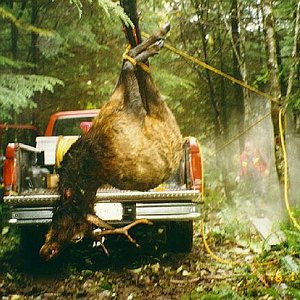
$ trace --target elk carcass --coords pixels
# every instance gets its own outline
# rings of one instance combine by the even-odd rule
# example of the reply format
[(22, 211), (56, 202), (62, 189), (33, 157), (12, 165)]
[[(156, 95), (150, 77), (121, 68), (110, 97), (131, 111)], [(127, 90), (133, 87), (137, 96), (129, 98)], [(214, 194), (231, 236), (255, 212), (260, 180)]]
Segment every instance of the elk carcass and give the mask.
[[(158, 32), (129, 51), (128, 55), (132, 58), (124, 61), (118, 83), (110, 99), (101, 109), (99, 114), (94, 120), (91, 129), (74, 143), (65, 155), (59, 171), (59, 192), (61, 196), (54, 209), (52, 223), (46, 236), (46, 240), (40, 251), (41, 256), (48, 261), (63, 249), (68, 243), (80, 241), (85, 235), (91, 235), (95, 239), (101, 240), (103, 235), (112, 234), (125, 234), (131, 241), (136, 242), (128, 235), (128, 229), (140, 223), (151, 223), (146, 220), (139, 220), (121, 228), (113, 228), (94, 214), (94, 199), (97, 189), (103, 184), (109, 184), (120, 189), (140, 190), (144, 191), (155, 187), (162, 183), (174, 172), (178, 169), (182, 151), (182, 139), (178, 126), (174, 117), (154, 83), (149, 73), (141, 70), (139, 64), (147, 62), (148, 58), (155, 55), (162, 48), (165, 35), (171, 26), (167, 25)], [(101, 232), (97, 234), (93, 231), (93, 225), (102, 228)], [(143, 80), (139, 80), (141, 75)]]

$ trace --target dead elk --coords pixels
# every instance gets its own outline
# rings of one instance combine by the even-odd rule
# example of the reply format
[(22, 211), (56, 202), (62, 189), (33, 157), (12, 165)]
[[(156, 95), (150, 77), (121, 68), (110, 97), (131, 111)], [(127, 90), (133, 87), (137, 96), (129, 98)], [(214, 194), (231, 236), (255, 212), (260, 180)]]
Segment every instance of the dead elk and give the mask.
[[(94, 120), (91, 129), (75, 142), (65, 156), (58, 172), (60, 179), (59, 185), (60, 199), (56, 205), (53, 214), (52, 223), (46, 236), (46, 240), (40, 251), (41, 256), (47, 260), (58, 254), (68, 243), (80, 241), (85, 235), (91, 235), (94, 239), (102, 241), (102, 236), (109, 234), (125, 234), (132, 242), (136, 242), (127, 234), (130, 228), (141, 223), (150, 224), (148, 220), (138, 220), (122, 228), (114, 228), (96, 216), (94, 210), (94, 197), (99, 186), (107, 183), (119, 189), (142, 190), (148, 190), (157, 186), (168, 178), (178, 167), (182, 150), (182, 138), (176, 121), (151, 77), (149, 73), (140, 69), (140, 65), (147, 62), (148, 58), (157, 54), (162, 47), (164, 38), (170, 27), (167, 25), (158, 32), (128, 52), (129, 57), (124, 61), (118, 83), (110, 99), (101, 109), (99, 114)], [(97, 235), (93, 230), (95, 226), (103, 230)]]

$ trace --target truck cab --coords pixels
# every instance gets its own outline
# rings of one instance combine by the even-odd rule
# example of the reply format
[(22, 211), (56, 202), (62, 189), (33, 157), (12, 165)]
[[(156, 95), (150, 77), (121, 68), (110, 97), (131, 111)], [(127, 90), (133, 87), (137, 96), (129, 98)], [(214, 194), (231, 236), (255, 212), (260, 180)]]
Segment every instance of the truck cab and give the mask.
[(83, 131), (87, 130), (83, 126), (88, 124), (92, 122), (93, 118), (99, 113), (100, 109), (95, 109), (91, 110), (67, 111), (59, 112), (52, 114), (50, 118), (45, 132), (45, 136), (68, 136), (73, 135), (77, 136), (82, 134), (82, 130)]
[[(85, 131), (89, 130), (93, 118), (98, 114), (100, 110), (81, 110), (79, 111), (68, 111), (55, 113), (50, 117), (45, 135), (36, 137), (36, 145), (32, 146), (20, 143), (9, 143), (6, 150), (6, 165), (3, 171), (5, 191), (4, 202), (9, 208), (10, 213), (8, 223), (14, 226), (19, 226), (26, 237), (29, 229), (32, 237), (40, 226), (47, 226), (51, 223), (53, 204), (60, 198), (57, 189), (57, 183), (59, 179), (56, 171), (64, 155), (73, 142)], [(193, 244), (193, 222), (201, 217), (201, 196), (203, 181), (201, 149), (196, 138), (191, 137), (185, 139), (183, 143), (183, 155), (178, 171), (174, 174), (164, 183), (152, 190), (144, 192), (137, 191), (119, 190), (111, 186), (106, 186), (99, 187), (95, 200), (95, 212), (100, 218), (114, 226), (125, 224), (140, 219), (148, 219), (155, 224), (164, 228), (168, 249), (173, 252), (190, 252)]]

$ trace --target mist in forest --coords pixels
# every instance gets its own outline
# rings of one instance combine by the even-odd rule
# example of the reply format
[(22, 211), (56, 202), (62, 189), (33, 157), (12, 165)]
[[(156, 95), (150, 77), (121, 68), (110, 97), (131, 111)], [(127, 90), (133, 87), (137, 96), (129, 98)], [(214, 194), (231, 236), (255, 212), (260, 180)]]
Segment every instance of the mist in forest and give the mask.
[(287, 154), (288, 172), (289, 194), (289, 200), (291, 207), (300, 207), (300, 148), (300, 136), (299, 123), (298, 125), (299, 119), (299, 114), (296, 120), (288, 113), (286, 121), (286, 148)]
[[(282, 218), (285, 212), (285, 208), (283, 200), (280, 196), (280, 190), (275, 165), (273, 128), (270, 115), (249, 130), (238, 139), (228, 145), (214, 157), (214, 161), (211, 160), (206, 168), (209, 175), (214, 173), (214, 178), (218, 178), (217, 180), (222, 181), (224, 188), (223, 192), (228, 202), (234, 204), (236, 208), (241, 210), (250, 217), (268, 217), (269, 219), (276, 220)], [(260, 113), (255, 116), (249, 121), (250, 125), (263, 117), (266, 113), (266, 107), (262, 108)], [(215, 144), (224, 145), (224, 141)], [(236, 136), (237, 132), (231, 136)]]
[[(246, 212), (251, 217), (267, 217), (271, 219), (279, 219), (283, 214), (283, 204), (281, 199), (278, 179), (275, 166), (273, 127), (272, 123), (270, 115), (246, 133), (243, 137), (241, 144), (243, 147), (235, 156), (235, 163), (233, 163), (233, 168), (236, 168), (236, 175), (235, 180), (236, 186), (233, 196), (234, 200), (240, 208)], [(259, 120), (261, 117), (257, 117)]]

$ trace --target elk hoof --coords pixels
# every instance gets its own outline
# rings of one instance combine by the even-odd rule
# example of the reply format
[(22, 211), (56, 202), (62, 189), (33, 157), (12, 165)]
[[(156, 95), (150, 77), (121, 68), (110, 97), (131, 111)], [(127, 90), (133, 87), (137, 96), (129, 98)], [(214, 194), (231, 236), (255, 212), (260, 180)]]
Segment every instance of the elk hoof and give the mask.
[(162, 28), (162, 33), (165, 34), (169, 32), (171, 26), (169, 22), (168, 22), (165, 24), (164, 25)]
[(161, 39), (159, 40), (155, 43), (156, 47), (157, 45), (159, 50), (164, 46), (164, 41)]

